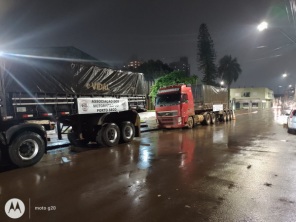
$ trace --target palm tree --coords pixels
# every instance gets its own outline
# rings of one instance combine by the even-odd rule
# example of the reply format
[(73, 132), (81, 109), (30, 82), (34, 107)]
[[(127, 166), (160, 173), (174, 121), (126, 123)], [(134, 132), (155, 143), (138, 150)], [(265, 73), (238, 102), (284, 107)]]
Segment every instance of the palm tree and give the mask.
[(226, 84), (227, 84), (228, 94), (228, 102), (229, 104), (230, 96), (230, 87), (232, 83), (232, 82), (236, 82), (240, 75), (242, 71), (239, 63), (238, 63), (236, 58), (232, 58), (230, 55), (226, 55), (220, 59), (219, 63), (218, 72), (219, 74), (221, 79), (225, 80)]

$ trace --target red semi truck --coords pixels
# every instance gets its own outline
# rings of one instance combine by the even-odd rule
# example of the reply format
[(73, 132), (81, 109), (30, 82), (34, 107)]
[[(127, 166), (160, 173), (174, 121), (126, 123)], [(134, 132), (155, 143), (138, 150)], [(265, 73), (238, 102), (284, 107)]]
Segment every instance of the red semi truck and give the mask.
[(202, 124), (207, 125), (214, 124), (218, 121), (230, 121), (233, 119), (234, 115), (233, 111), (229, 109), (228, 92), (226, 88), (217, 87), (208, 85), (199, 84), (193, 85), (179, 84), (161, 88), (159, 89), (155, 102), (156, 115), (159, 128), (184, 128), (182, 127), (192, 128), (197, 124)]

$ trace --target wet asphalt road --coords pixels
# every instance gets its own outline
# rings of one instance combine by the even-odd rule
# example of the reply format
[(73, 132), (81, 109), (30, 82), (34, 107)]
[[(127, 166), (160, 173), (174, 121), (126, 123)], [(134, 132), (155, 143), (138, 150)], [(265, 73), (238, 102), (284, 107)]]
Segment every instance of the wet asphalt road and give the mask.
[[(43, 158), (41, 162), (32, 167), (5, 171), (0, 173), (0, 221), (150, 221), (285, 221), (296, 221), (296, 135), (288, 134), (286, 129), (282, 125), (281, 120), (273, 110), (265, 110), (237, 115), (236, 120), (228, 123), (219, 123), (214, 126), (198, 126), (192, 130), (171, 130), (143, 133), (141, 138), (136, 140), (129, 144), (123, 144), (113, 148), (65, 148), (52, 151)], [(14, 220), (8, 218), (4, 211), (5, 203), (12, 198), (17, 198), (23, 201), (26, 209), (24, 215), (20, 219)]]

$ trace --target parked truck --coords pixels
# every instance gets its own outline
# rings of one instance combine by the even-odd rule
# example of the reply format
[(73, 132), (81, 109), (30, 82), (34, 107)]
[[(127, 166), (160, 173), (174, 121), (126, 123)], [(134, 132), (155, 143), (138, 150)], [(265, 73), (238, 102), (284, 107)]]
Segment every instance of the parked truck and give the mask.
[(182, 127), (192, 128), (197, 124), (202, 124), (207, 125), (214, 124), (218, 121), (231, 121), (234, 116), (233, 110), (229, 109), (228, 92), (226, 88), (216, 87), (208, 85), (198, 84), (193, 85), (179, 84), (160, 88), (156, 97), (155, 104), (156, 115), (159, 128), (184, 128)]
[(0, 61), (0, 137), (1, 151), (7, 153), (13, 164), (22, 167), (30, 166), (38, 162), (46, 152), (48, 139), (46, 131), (56, 126), (59, 139), (66, 133), (71, 144), (81, 146), (93, 142), (106, 146), (114, 146), (120, 142), (129, 142), (140, 135), (140, 119), (137, 111), (145, 111), (146, 101), (143, 89), (143, 74), (122, 71), (99, 67), (88, 62), (72, 61), (48, 58), (31, 58), (18, 55), (2, 54)]

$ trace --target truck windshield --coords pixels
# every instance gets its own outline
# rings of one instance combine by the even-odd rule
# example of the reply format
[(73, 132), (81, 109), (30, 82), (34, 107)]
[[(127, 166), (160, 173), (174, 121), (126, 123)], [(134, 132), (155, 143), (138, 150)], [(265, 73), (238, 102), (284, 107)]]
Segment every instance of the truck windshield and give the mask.
[(179, 103), (180, 101), (181, 96), (180, 93), (174, 93), (170, 94), (167, 94), (157, 95), (156, 100), (156, 106), (175, 105)]

